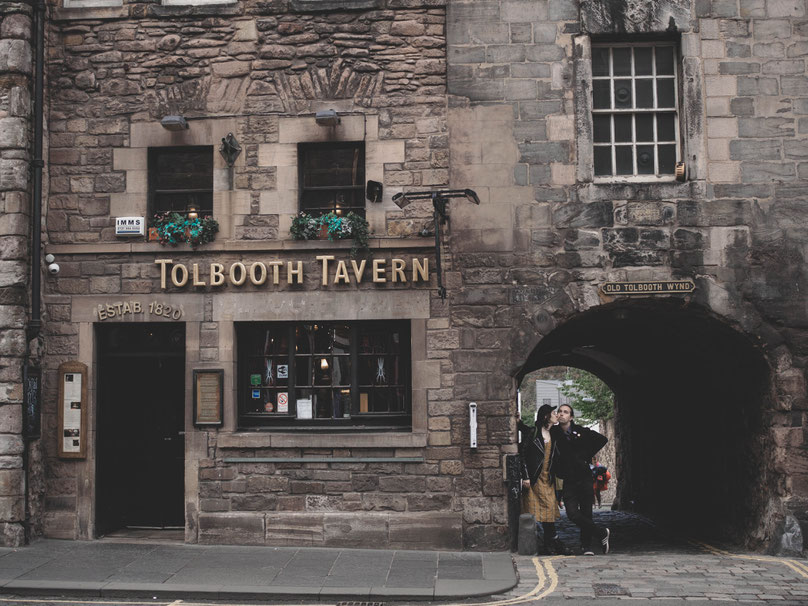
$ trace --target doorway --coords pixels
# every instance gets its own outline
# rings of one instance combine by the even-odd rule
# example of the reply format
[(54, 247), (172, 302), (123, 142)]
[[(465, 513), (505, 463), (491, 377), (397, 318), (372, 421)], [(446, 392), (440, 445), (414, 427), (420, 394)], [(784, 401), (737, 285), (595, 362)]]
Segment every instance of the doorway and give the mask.
[(98, 537), (123, 528), (184, 528), (184, 421), (185, 399), (185, 324), (122, 323), (117, 325), (97, 326), (98, 360), (97, 453), (97, 506), (96, 527)]

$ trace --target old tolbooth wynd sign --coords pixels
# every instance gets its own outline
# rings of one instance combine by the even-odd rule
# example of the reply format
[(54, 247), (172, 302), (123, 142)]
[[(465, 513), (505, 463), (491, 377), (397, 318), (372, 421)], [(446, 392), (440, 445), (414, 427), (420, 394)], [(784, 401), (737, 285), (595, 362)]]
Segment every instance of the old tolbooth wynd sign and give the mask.
[[(304, 261), (263, 261), (246, 262), (238, 261), (227, 265), (215, 262), (208, 265), (175, 263), (172, 259), (156, 259), (154, 263), (160, 266), (161, 289), (167, 289), (169, 280), (173, 286), (214, 287), (226, 285), (241, 286), (249, 283), (256, 286), (268, 285), (278, 285), (283, 281), (288, 284), (302, 284), (304, 275)], [(338, 259), (333, 255), (321, 255), (316, 257), (322, 286), (343, 284), (360, 283), (366, 278), (375, 283), (385, 283), (430, 282), (430, 271), (428, 258), (406, 260), (397, 258), (389, 259)]]
[(657, 295), (666, 294), (689, 293), (695, 289), (695, 284), (690, 280), (671, 280), (669, 281), (647, 281), (625, 282), (608, 282), (601, 284), (601, 291), (607, 295)]

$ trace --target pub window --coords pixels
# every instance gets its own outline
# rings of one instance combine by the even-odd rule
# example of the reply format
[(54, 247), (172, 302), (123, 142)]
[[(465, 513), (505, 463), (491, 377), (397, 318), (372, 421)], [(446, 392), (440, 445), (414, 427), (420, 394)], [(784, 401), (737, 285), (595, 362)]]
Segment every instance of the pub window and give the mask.
[(170, 211), (184, 213), (194, 209), (202, 216), (213, 215), (213, 146), (196, 146), (194, 147), (166, 147), (150, 148), (148, 155), (149, 208), (151, 214)]
[(300, 210), (316, 216), (332, 212), (342, 216), (352, 212), (365, 217), (364, 194), (365, 166), (365, 150), (363, 142), (330, 142), (328, 143), (302, 143), (298, 145), (300, 196)]
[(410, 384), (410, 329), (407, 321), (359, 321), (355, 322), (281, 322), (237, 324), (239, 376), (240, 425), (245, 426), (264, 426), (354, 428), (364, 426), (376, 428), (407, 428), (411, 427)]
[(594, 174), (596, 178), (673, 178), (679, 153), (678, 98), (676, 46), (672, 43), (592, 44), (592, 98), (594, 161)]

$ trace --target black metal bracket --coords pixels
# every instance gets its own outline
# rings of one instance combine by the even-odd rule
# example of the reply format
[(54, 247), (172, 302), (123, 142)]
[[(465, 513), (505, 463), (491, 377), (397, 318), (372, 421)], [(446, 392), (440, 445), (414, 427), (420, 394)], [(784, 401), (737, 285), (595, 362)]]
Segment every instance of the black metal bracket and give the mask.
[(473, 203), (479, 205), (480, 201), (476, 193), (470, 189), (448, 190), (413, 192), (395, 194), (392, 199), (402, 209), (414, 200), (422, 200), (431, 199), (433, 206), (433, 215), (435, 242), (436, 268), (438, 287), (438, 293), (442, 300), (445, 300), (447, 293), (443, 280), (441, 247), (442, 241), (442, 233), (441, 226), (449, 222), (448, 205), (449, 200), (453, 198), (464, 198)]

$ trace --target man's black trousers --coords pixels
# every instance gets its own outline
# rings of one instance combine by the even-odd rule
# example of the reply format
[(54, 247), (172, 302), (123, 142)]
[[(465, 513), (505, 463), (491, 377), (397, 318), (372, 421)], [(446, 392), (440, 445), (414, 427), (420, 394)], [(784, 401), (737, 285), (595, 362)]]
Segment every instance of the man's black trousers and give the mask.
[(581, 545), (585, 550), (590, 547), (592, 537), (597, 536), (599, 541), (605, 536), (606, 532), (594, 523), (592, 517), (593, 500), (594, 500), (593, 482), (591, 478), (577, 480), (564, 480), (563, 489), (563, 500), (568, 519), (580, 528), (581, 536)]

